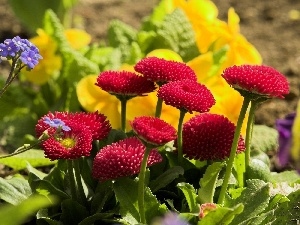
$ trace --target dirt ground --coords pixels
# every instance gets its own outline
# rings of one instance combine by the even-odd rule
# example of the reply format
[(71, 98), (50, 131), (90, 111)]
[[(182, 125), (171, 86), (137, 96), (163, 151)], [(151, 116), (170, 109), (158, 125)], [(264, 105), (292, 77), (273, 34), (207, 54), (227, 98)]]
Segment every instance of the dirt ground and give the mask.
[[(295, 110), (297, 101), (300, 94), (300, 11), (300, 0), (230, 0), (226, 1), (218, 0), (213, 0), (219, 9), (219, 18), (226, 20), (229, 7), (233, 6), (240, 17), (241, 33), (258, 49), (262, 56), (265, 64), (274, 67), (288, 77), (291, 87), (291, 93), (283, 100), (273, 99), (261, 105), (256, 114), (256, 123), (273, 126), (276, 118), (282, 117), (286, 114)], [(140, 26), (142, 18), (150, 13), (152, 9), (158, 2), (158, 0), (80, 0), (79, 4), (74, 10), (76, 17), (81, 18), (79, 22), (86, 31), (92, 35), (94, 41), (105, 40), (108, 23), (111, 19), (117, 18), (138, 28)], [(13, 16), (5, 1), (7, 0), (0, 0), (0, 35), (1, 41), (6, 38), (19, 34), (26, 35), (25, 31), (20, 24)]]

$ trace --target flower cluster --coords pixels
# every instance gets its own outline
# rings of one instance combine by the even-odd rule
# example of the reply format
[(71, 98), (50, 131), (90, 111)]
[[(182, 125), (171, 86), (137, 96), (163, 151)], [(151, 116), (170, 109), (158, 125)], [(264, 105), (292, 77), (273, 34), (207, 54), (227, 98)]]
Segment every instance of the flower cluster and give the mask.
[(86, 113), (82, 112), (78, 113), (60, 112), (56, 112), (52, 113), (50, 112), (41, 118), (36, 125), (36, 133), (39, 138), (46, 130), (50, 137), (41, 144), (47, 158), (52, 160), (61, 159), (74, 159), (83, 156), (89, 156), (92, 148), (92, 140), (100, 140), (106, 137), (111, 129), (110, 123), (106, 119), (104, 115), (97, 112), (93, 113)]
[[(23, 64), (30, 70), (34, 68), (42, 57), (39, 53), (39, 49), (29, 41), (26, 39), (22, 39), (18, 36), (17, 36), (11, 39), (6, 39), (3, 44), (2, 42), (0, 45), (0, 57), (5, 57), (3, 58), (11, 59), (14, 61), (21, 60), (19, 61)], [(1, 63), (1, 58), (0, 61)]]
[[(112, 144), (108, 145), (101, 149), (94, 159), (93, 166), (93, 176), (103, 182), (104, 181), (121, 177), (130, 176), (139, 173), (142, 161), (146, 148), (139, 139), (135, 137), (131, 137)], [(150, 153), (147, 162), (147, 167), (162, 161), (162, 156), (154, 149), (150, 151)]]

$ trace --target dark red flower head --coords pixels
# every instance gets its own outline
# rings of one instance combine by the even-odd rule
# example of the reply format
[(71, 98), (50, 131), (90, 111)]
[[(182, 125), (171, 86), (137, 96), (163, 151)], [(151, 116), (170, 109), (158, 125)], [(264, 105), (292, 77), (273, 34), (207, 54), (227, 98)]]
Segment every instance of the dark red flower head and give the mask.
[[(234, 136), (235, 129), (235, 125), (231, 122), (225, 117), (221, 115), (214, 114), (208, 113), (204, 113), (196, 116), (192, 118), (183, 125), (183, 154), (187, 157), (191, 159), (204, 160), (222, 160), (229, 157)], [(240, 137), (237, 153), (239, 153), (245, 150), (245, 145), (243, 139)]]
[(211, 107), (215, 104), (215, 100), (211, 92), (207, 88), (206, 86), (193, 81), (187, 80), (179, 80), (181, 81), (176, 81), (165, 84), (159, 88), (157, 96), (163, 100), (166, 104), (177, 108), (181, 110), (185, 110), (191, 113), (193, 112), (191, 111), (202, 112), (200, 113), (209, 111)]
[[(95, 178), (104, 181), (114, 179), (121, 177), (130, 176), (139, 173), (141, 164), (145, 151), (146, 147), (142, 144), (140, 140), (135, 137), (131, 137), (112, 144), (106, 146), (99, 151), (94, 160), (93, 164), (92, 173)], [(151, 150), (147, 162), (147, 166), (151, 166), (162, 161), (162, 156), (155, 150)]]
[(74, 159), (79, 158), (83, 156), (89, 156), (92, 148), (92, 134), (90, 130), (86, 128), (83, 124), (71, 122), (69, 122), (68, 125), (71, 129), (67, 131), (62, 130), (59, 134), (55, 134), (57, 130), (51, 126), (48, 130), (50, 137), (41, 143), (42, 148), (44, 151), (45, 157), (52, 160), (61, 159)]
[(163, 84), (170, 81), (175, 81), (184, 79), (188, 79), (196, 82), (197, 81), (197, 77), (194, 71), (188, 66), (185, 63), (167, 60), (161, 58), (153, 57), (148, 57), (139, 61), (134, 67), (135, 71), (139, 72), (139, 73), (143, 74), (144, 77), (150, 80), (159, 84)]
[(139, 138), (148, 143), (153, 145), (157, 145), (158, 146), (163, 145), (171, 141), (176, 139), (177, 135), (176, 136), (177, 132), (176, 129), (166, 122), (160, 119), (155, 117), (146, 116), (142, 116), (134, 119), (131, 123), (133, 130), (137, 135)]
[(105, 91), (110, 93), (111, 94), (124, 96), (140, 96), (151, 92), (155, 90), (155, 84), (144, 77), (138, 75), (132, 72), (126, 71), (103, 71), (105, 72), (101, 72), (97, 79), (96, 85), (98, 86)]
[(282, 98), (289, 93), (289, 85), (287, 80), (285, 76), (273, 68), (268, 66), (262, 65), (243, 65), (239, 66), (233, 66), (228, 68), (224, 70), (222, 76), (227, 82), (229, 84), (234, 88), (238, 90), (243, 96), (247, 95), (248, 96), (252, 94), (256, 95), (256, 97), (261, 97), (270, 98), (275, 97)]
[(56, 112), (58, 111), (54, 112), (55, 113), (50, 112), (37, 121), (38, 122), (35, 128), (38, 137), (51, 126), (47, 123), (45, 123), (45, 119), (49, 119), (51, 120), (55, 119), (59, 119), (65, 123), (68, 127), (70, 122), (75, 123), (79, 123), (85, 126), (86, 128), (84, 129), (88, 129), (91, 131), (93, 140), (99, 140), (103, 139), (107, 136), (111, 129), (111, 126), (108, 120), (106, 120), (106, 116), (97, 112), (89, 113), (91, 112), (81, 112), (77, 113), (67, 112)]

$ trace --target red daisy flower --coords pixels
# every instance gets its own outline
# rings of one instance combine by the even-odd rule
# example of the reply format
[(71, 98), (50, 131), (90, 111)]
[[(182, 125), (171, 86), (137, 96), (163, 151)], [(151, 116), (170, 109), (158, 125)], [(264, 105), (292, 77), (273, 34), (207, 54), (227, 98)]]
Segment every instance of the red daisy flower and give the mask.
[(155, 84), (144, 77), (138, 75), (132, 72), (126, 71), (104, 71), (97, 77), (97, 81), (96, 85), (98, 86), (105, 91), (109, 92), (110, 94), (126, 96), (140, 96), (146, 94), (144, 93), (149, 93), (155, 90)]
[[(95, 178), (104, 181), (114, 179), (121, 177), (130, 176), (139, 173), (141, 164), (145, 151), (146, 147), (142, 144), (140, 140), (135, 137), (131, 137), (112, 144), (106, 146), (98, 152), (94, 160), (93, 164), (92, 173)], [(162, 161), (162, 156), (155, 150), (151, 150), (148, 158), (147, 165), (148, 167), (153, 165)]]
[(184, 79), (188, 79), (196, 82), (197, 78), (197, 77), (194, 71), (188, 66), (185, 63), (167, 60), (161, 58), (153, 57), (148, 57), (139, 61), (134, 67), (135, 71), (139, 72), (139, 73), (143, 74), (143, 76), (150, 80), (159, 84), (163, 84), (170, 81), (175, 81)]
[(142, 116), (134, 119), (131, 123), (133, 130), (138, 136), (140, 138), (144, 141), (150, 144), (155, 145), (162, 145), (166, 144), (166, 143), (176, 139), (177, 135), (176, 134), (176, 129), (166, 122), (160, 119), (155, 117), (146, 116)]
[(49, 112), (49, 113), (42, 117), (38, 122), (36, 126), (36, 132), (37, 136), (39, 136), (46, 130), (51, 127), (47, 120), (53, 120), (58, 119), (62, 121), (63, 121), (68, 127), (70, 122), (79, 123), (85, 126), (85, 129), (89, 129), (91, 131), (93, 140), (100, 140), (106, 137), (110, 131), (111, 130), (111, 126), (108, 120), (106, 120), (106, 116), (97, 112), (92, 113), (86, 112), (73, 113), (71, 112)]
[(268, 66), (262, 65), (243, 65), (239, 66), (233, 66), (228, 68), (224, 70), (222, 76), (232, 87), (236, 89), (244, 96), (254, 94), (254, 98), (261, 97), (271, 98), (274, 97), (283, 98), (283, 96), (289, 93), (289, 85), (287, 80), (285, 76), (273, 68)]
[(182, 80), (178, 81), (170, 82), (164, 85), (159, 88), (157, 96), (163, 100), (166, 104), (177, 108), (181, 110), (185, 110), (192, 113), (192, 111), (201, 112), (207, 112), (215, 104), (215, 100), (212, 94), (205, 85), (200, 84), (190, 80)]
[(79, 123), (69, 122), (68, 125), (72, 128), (68, 131), (63, 130), (58, 134), (56, 136), (56, 129), (51, 126), (48, 130), (50, 137), (41, 143), (41, 145), (44, 151), (45, 157), (52, 160), (61, 159), (74, 159), (79, 158), (83, 156), (89, 156), (92, 148), (92, 134), (90, 130), (84, 125)]
[[(203, 113), (196, 116), (192, 118), (183, 125), (183, 152), (187, 157), (191, 159), (204, 160), (222, 160), (229, 157), (234, 136), (235, 129), (235, 125), (231, 122), (225, 117), (221, 115), (207, 113)], [(240, 138), (237, 153), (239, 153), (245, 150), (245, 145), (241, 136)]]

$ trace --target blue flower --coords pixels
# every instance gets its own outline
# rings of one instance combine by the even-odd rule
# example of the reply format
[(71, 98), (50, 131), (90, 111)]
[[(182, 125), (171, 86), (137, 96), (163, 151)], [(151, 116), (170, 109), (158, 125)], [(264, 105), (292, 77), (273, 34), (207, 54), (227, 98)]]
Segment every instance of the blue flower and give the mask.
[[(22, 39), (18, 36), (17, 36), (12, 39), (7, 39), (2, 43), (0, 45), (0, 57), (5, 57), (3, 58), (11, 59), (17, 63), (19, 59), (29, 70), (34, 68), (38, 63), (39, 59), (43, 58), (42, 57), (39, 53), (39, 52), (38, 48), (29, 41), (26, 39)], [(1, 63), (1, 58), (0, 61)]]
[(65, 125), (65, 123), (60, 119), (50, 119), (49, 117), (45, 117), (44, 122), (46, 124), (50, 126), (51, 127), (56, 128), (60, 128), (65, 131), (69, 131), (72, 129), (69, 126)]
[(279, 150), (278, 155), (279, 163), (283, 166), (287, 165), (290, 160), (290, 150), (292, 142), (292, 129), (296, 113), (293, 113), (286, 115), (287, 116), (283, 119), (278, 119), (276, 122), (276, 129), (278, 130), (279, 136)]

